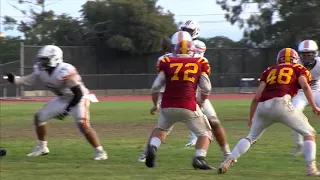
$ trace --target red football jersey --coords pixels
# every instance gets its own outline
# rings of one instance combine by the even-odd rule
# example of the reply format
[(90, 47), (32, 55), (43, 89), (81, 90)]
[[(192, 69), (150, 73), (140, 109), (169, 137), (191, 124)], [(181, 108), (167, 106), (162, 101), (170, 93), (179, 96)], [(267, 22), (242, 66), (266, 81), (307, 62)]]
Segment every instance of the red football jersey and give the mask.
[(260, 102), (262, 102), (275, 97), (281, 97), (287, 94), (291, 95), (291, 97), (295, 96), (298, 90), (301, 88), (298, 82), (298, 78), (302, 75), (306, 76), (308, 83), (310, 82), (311, 78), (310, 72), (304, 67), (302, 65), (298, 64), (281, 64), (279, 65), (270, 67), (265, 70), (262, 74), (260, 81), (264, 81), (266, 84), (265, 90), (263, 92), (259, 101)]
[(196, 111), (196, 90), (198, 83), (200, 77), (203, 72), (209, 75), (210, 71), (210, 67), (208, 63), (204, 58), (198, 57), (197, 58), (191, 57), (178, 57), (166, 56), (158, 62), (157, 67), (158, 65), (158, 72), (164, 72), (166, 77), (166, 88), (163, 94), (161, 104), (161, 108), (183, 108), (193, 110), (191, 111)]

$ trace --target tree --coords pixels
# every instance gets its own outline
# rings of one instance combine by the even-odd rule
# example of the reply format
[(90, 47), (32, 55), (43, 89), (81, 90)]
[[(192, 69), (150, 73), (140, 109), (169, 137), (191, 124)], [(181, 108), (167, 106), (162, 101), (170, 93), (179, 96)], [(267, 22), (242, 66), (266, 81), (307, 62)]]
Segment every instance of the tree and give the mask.
[(92, 42), (99, 46), (120, 52), (126, 52), (132, 54), (142, 54), (156, 52), (160, 50), (160, 46), (163, 36), (169, 36), (177, 30), (177, 26), (174, 22), (173, 14), (170, 12), (164, 12), (160, 6), (156, 6), (157, 0), (134, 0), (136, 1), (126, 0), (117, 1), (111, 0), (102, 0), (98, 1), (87, 1), (82, 7), (82, 13), (84, 26), (87, 28), (87, 36), (94, 37)]
[[(250, 44), (256, 47), (287, 46), (295, 47), (300, 41), (307, 38), (314, 39), (320, 39), (320, 11), (319, 13), (320, 4), (320, 0), (311, 0), (307, 2), (298, 0), (271, 0), (267, 1), (263, 0), (215, 0), (227, 13), (225, 17), (232, 24), (237, 23), (241, 29), (244, 29), (244, 39)], [(248, 20), (241, 17), (243, 10), (248, 4), (257, 4), (260, 13), (253, 13)], [(275, 22), (275, 17), (276, 17), (280, 20)]]
[(223, 36), (218, 36), (214, 37), (206, 39), (200, 39), (206, 44), (207, 48), (242, 48), (246, 47), (245, 43), (241, 41), (239, 41), (237, 42), (232, 40), (227, 37)]
[(37, 45), (51, 44), (66, 45), (83, 45), (84, 43), (83, 38), (84, 34), (81, 22), (65, 14), (57, 15), (51, 10), (47, 11), (45, 9), (45, 0), (27, 1), (19, 0), (18, 2), (21, 4), (27, 3), (32, 4), (32, 8), (29, 11), (17, 8), (19, 7), (13, 5), (16, 9), (21, 10), (19, 11), (30, 19), (19, 22), (13, 18), (8, 16), (4, 16), (4, 24), (6, 30), (10, 30), (16, 27), (21, 32), (24, 34), (26, 44)]
[(0, 37), (0, 50), (1, 48), (0, 55), (0, 64), (6, 63), (11, 61), (15, 61), (19, 60), (20, 56), (20, 42), (22, 42), (23, 41), (19, 38), (21, 37), (15, 37), (7, 36), (5, 37)]

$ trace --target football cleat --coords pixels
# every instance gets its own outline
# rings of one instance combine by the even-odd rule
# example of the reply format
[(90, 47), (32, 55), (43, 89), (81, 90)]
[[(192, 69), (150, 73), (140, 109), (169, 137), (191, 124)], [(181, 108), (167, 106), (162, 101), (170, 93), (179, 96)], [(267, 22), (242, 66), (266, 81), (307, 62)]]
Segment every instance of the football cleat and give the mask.
[(149, 145), (148, 147), (147, 156), (146, 154), (146, 159), (145, 163), (147, 167), (151, 168), (155, 166), (155, 162), (156, 158), (157, 148), (154, 146)]
[(33, 156), (38, 156), (45, 155), (49, 154), (49, 150), (47, 146), (36, 145), (32, 152), (26, 155), (30, 157)]
[(312, 161), (312, 162), (307, 163), (306, 170), (307, 168), (307, 176), (320, 177), (320, 172), (317, 168), (316, 165), (316, 161)]
[(147, 154), (143, 153), (139, 155), (141, 156), (138, 157), (138, 161), (141, 162), (146, 162), (146, 155)]
[(95, 155), (93, 159), (94, 160), (104, 160), (108, 159), (108, 157), (106, 151), (97, 151), (96, 149)]
[(194, 168), (195, 169), (208, 170), (212, 170), (216, 168), (213, 167), (208, 165), (208, 164), (205, 159), (205, 157), (201, 156), (197, 157), (194, 157), (193, 160), (192, 165)]
[(228, 158), (222, 163), (221, 164), (219, 167), (218, 172), (219, 174), (223, 174), (227, 172), (227, 171), (232, 165), (235, 161), (231, 159)]

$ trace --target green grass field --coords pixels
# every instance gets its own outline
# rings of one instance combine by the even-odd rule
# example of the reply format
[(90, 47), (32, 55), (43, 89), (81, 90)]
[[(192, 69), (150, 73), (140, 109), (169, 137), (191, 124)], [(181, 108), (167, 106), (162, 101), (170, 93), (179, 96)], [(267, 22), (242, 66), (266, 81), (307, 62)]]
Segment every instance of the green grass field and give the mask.
[[(32, 124), (33, 112), (43, 104), (40, 103), (0, 104), (1, 132), (1, 147), (5, 147), (8, 151), (7, 156), (1, 158), (1, 180), (33, 180), (37, 179), (46, 180), (119, 180), (170, 179), (174, 180), (197, 179), (253, 180), (282, 179), (304, 180), (310, 178), (306, 177), (303, 157), (293, 157), (288, 155), (293, 145), (290, 130), (281, 124), (271, 126), (260, 140), (224, 175), (220, 175), (215, 171), (206, 171), (194, 170), (191, 165), (191, 158), (194, 152), (193, 148), (184, 148), (187, 139), (188, 131), (183, 124), (176, 124), (174, 130), (167, 138), (167, 142), (160, 147), (158, 154), (156, 168), (150, 169), (143, 164), (137, 161), (137, 157), (140, 153), (146, 140), (148, 134), (156, 122), (157, 116), (148, 115), (151, 102), (147, 101), (132, 102), (108, 102), (92, 103), (91, 108), (91, 123), (98, 133), (109, 156), (107, 161), (92, 161), (93, 151), (78, 131), (70, 118), (63, 121), (51, 120), (48, 126), (49, 137), (48, 145), (51, 152), (48, 156), (36, 157), (25, 157), (31, 151), (35, 143), (35, 136)], [(227, 133), (231, 149), (239, 139), (246, 136), (249, 129), (246, 124), (250, 100), (221, 100), (212, 102)], [(207, 160), (211, 165), (218, 167), (222, 158), (219, 148), (214, 141), (209, 148)], [(310, 113), (308, 107), (306, 114), (314, 127), (319, 130), (320, 126), (319, 119)]]

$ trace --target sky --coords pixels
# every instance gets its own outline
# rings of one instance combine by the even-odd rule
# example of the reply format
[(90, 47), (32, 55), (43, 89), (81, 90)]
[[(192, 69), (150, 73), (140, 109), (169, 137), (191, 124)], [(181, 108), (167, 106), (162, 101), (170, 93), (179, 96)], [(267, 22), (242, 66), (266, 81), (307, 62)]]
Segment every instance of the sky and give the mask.
[[(216, 0), (158, 0), (158, 5), (162, 6), (165, 10), (169, 10), (175, 14), (175, 18), (176, 22), (179, 22), (189, 20), (195, 20), (199, 22), (200, 26), (200, 37), (206, 38), (210, 37), (219, 36), (225, 36), (231, 39), (236, 41), (242, 39), (242, 32), (237, 25), (232, 25), (225, 20), (224, 16), (225, 12), (216, 4)], [(81, 6), (88, 0), (47, 0), (47, 4), (46, 8), (52, 10), (58, 14), (66, 13), (72, 16), (76, 17), (80, 17), (80, 13), (78, 12), (81, 8)], [(18, 7), (25, 10), (29, 9), (29, 5), (22, 5), (16, 4), (17, 0), (0, 0), (0, 17), (6, 15), (11, 16), (19, 20), (27, 20), (27, 18), (23, 16), (23, 14), (16, 9), (11, 6), (10, 4), (16, 5)], [(253, 5), (250, 5), (244, 10), (243, 17), (248, 18), (251, 13), (255, 13), (259, 10)], [(16, 30), (14, 31), (5, 31), (1, 28), (5, 35), (18, 36), (22, 34)]]

